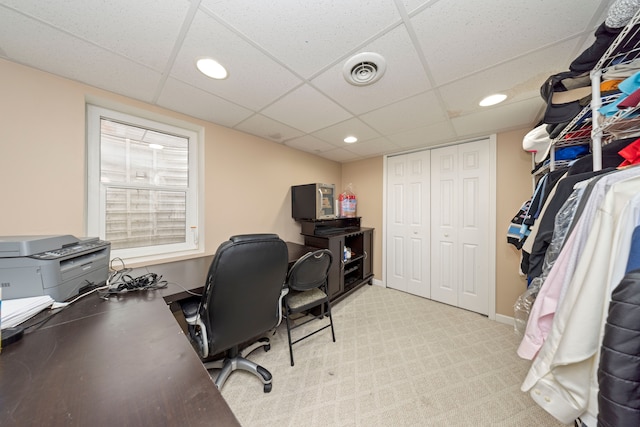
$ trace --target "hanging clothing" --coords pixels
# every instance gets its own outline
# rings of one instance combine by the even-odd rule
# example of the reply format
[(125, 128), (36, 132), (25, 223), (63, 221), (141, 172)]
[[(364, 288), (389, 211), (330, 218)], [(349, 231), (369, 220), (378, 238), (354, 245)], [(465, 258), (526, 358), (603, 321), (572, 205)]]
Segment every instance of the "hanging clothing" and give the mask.
[(619, 139), (611, 142), (602, 148), (602, 170), (593, 172), (593, 155), (587, 155), (575, 161), (568, 169), (565, 177), (558, 181), (556, 185), (557, 189), (544, 214), (540, 216), (533, 231), (533, 237), (528, 238), (522, 248), (528, 252), (527, 264), (521, 264), (521, 270), (531, 279), (540, 276), (546, 252), (552, 239), (556, 213), (573, 190), (573, 184), (601, 174), (614, 171), (625, 160), (618, 152), (637, 140), (637, 137)]
[[(574, 196), (569, 198), (567, 205), (558, 213), (562, 225), (567, 229), (574, 224), (576, 224), (566, 237), (564, 244), (548, 274), (532, 307), (524, 335), (517, 352), (520, 357), (527, 359), (533, 359), (537, 355), (548, 336), (554, 323), (556, 312), (573, 278), (586, 246), (588, 239), (593, 232), (593, 224), (596, 214), (612, 185), (621, 181), (640, 175), (640, 168), (631, 168), (627, 170), (614, 172), (594, 177), (588, 180), (581, 181), (575, 184)], [(590, 197), (586, 197), (586, 201), (579, 213), (576, 204), (585, 199), (584, 194), (587, 188), (591, 188)], [(573, 210), (574, 219), (569, 218)], [(559, 215), (566, 211), (567, 215)]]
[(553, 237), (555, 226), (555, 219), (556, 215), (573, 191), (574, 187), (577, 183), (602, 174), (614, 171), (616, 170), (614, 168), (593, 172), (587, 172), (562, 178), (558, 183), (556, 190), (547, 207), (543, 215), (539, 219), (535, 236), (531, 245), (528, 271), (527, 269), (528, 276), (533, 278), (541, 275), (545, 255)]
[(528, 227), (523, 223), (531, 204), (531, 200), (528, 201), (524, 202), (516, 215), (512, 219), (507, 231), (507, 243), (514, 245), (517, 249), (521, 249), (523, 244), (526, 240), (529, 233)]
[[(549, 334), (532, 365), (520, 390), (530, 393), (531, 397), (544, 409), (561, 422), (568, 424), (585, 413), (597, 414), (597, 368), (605, 314), (611, 294), (611, 283), (619, 283), (625, 271), (617, 271), (615, 260), (621, 258), (627, 260), (629, 247), (625, 248), (620, 240), (629, 235), (629, 230), (640, 224), (640, 168), (634, 168), (636, 176), (618, 182), (611, 186), (597, 210), (586, 244), (565, 294), (561, 299)], [(615, 174), (605, 175), (602, 179)]]
[[(556, 310), (564, 287), (568, 282), (571, 274), (574, 270), (582, 247), (578, 245), (577, 240), (578, 233), (568, 234), (569, 223), (575, 215), (577, 203), (582, 195), (587, 181), (576, 183), (576, 188), (555, 217), (556, 223), (552, 244), (557, 249), (547, 251), (545, 259), (554, 257), (553, 262), (549, 262), (550, 268), (534, 280), (542, 280), (541, 288), (531, 310), (527, 323), (524, 335), (517, 352), (520, 357), (527, 359), (533, 359), (541, 348), (551, 328)], [(589, 228), (590, 224), (583, 217), (581, 226)]]
[(633, 232), (631, 239), (630, 254), (627, 263), (626, 272), (629, 272), (633, 270), (640, 269), (640, 227), (636, 227)]
[(612, 294), (605, 326), (598, 370), (598, 426), (605, 427), (634, 426), (640, 426), (640, 398), (638, 390), (640, 386), (640, 270), (636, 270), (627, 273)]

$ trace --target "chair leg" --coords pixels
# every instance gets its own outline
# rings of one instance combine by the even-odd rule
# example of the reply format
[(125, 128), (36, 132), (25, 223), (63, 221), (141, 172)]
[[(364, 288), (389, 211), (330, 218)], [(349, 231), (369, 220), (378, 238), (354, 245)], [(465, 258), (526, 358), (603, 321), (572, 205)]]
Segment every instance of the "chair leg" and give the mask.
[[(331, 310), (331, 306), (328, 297), (323, 304), (327, 303), (326, 304), (327, 309), (324, 313), (324, 307), (320, 306), (322, 312), (314, 318), (320, 320), (324, 317), (328, 316), (330, 321), (328, 325), (324, 326), (321, 328), (294, 341), (292, 339), (291, 331), (292, 329), (289, 318), (291, 313), (287, 311), (287, 315), (285, 317), (287, 329), (290, 357), (291, 366), (294, 366), (293, 349), (293, 344), (303, 340), (321, 331), (330, 326), (331, 330), (332, 338), (333, 342), (336, 342), (335, 333), (332, 316)], [(306, 322), (299, 326), (306, 324)]]
[(328, 317), (329, 315), (331, 329), (333, 342), (336, 342), (334, 327), (332, 317), (331, 307), (328, 297), (326, 301), (326, 302), (328, 310)]
[(221, 390), (224, 384), (228, 378), (235, 368), (235, 358), (225, 359), (221, 370), (216, 378), (214, 382), (217, 388)]
[(290, 355), (290, 362), (291, 366), (294, 366), (294, 362), (292, 346), (291, 330), (290, 325), (290, 319), (289, 321), (290, 314), (288, 311), (287, 314), (285, 318), (286, 322), (288, 338), (289, 349)]
[[(271, 391), (272, 387), (272, 374), (265, 368), (243, 357), (241, 353), (236, 348), (230, 351), (230, 355), (223, 360), (208, 362), (204, 364), (207, 369), (222, 369), (214, 381), (217, 388), (221, 390), (224, 384), (233, 371), (238, 370), (243, 370), (251, 373), (255, 375), (262, 381), (264, 392), (267, 393)], [(251, 349), (247, 354), (260, 347), (265, 347), (265, 352), (270, 348), (269, 339), (262, 339), (250, 347)]]

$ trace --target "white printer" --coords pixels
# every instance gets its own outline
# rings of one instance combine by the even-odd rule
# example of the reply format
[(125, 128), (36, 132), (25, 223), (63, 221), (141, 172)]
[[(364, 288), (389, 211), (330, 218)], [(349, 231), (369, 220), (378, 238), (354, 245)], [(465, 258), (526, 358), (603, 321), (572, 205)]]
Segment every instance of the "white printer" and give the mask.
[(55, 300), (60, 302), (77, 295), (80, 290), (88, 286), (104, 284), (108, 278), (109, 270), (110, 243), (96, 238), (79, 239), (71, 235), (59, 235), (55, 236), (0, 236), (0, 285), (2, 289), (2, 299), (11, 299), (45, 295), (49, 295)]

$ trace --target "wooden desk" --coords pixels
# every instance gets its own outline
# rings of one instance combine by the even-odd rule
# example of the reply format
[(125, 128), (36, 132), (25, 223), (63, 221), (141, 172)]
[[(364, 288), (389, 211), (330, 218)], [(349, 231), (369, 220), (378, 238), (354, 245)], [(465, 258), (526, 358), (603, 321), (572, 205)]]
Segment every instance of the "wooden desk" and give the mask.
[[(2, 350), (0, 357), (0, 426), (44, 425), (49, 426), (146, 426), (236, 426), (240, 425), (213, 382), (167, 305), (190, 295), (182, 287), (201, 291), (213, 256), (151, 266), (134, 273), (154, 272), (170, 282), (167, 289), (113, 296), (106, 301), (93, 294), (78, 301), (53, 317), (38, 329)], [(290, 243), (290, 264), (312, 248)]]
[(210, 425), (239, 426), (238, 422), (211, 379), (160, 295), (149, 292), (139, 295), (132, 294), (104, 301), (96, 295), (90, 295), (56, 315), (43, 327), (4, 349), (0, 357), (0, 426), (48, 425), (107, 426), (125, 425), (134, 426), (167, 425), (201, 426)]

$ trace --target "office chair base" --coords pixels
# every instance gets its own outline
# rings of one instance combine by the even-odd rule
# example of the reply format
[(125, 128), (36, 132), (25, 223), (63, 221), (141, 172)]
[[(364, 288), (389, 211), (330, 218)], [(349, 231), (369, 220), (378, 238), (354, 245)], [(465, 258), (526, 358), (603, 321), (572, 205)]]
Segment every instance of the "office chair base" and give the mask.
[(231, 350), (225, 359), (203, 363), (207, 370), (216, 369), (222, 369), (214, 381), (217, 388), (221, 390), (227, 379), (234, 370), (241, 370), (249, 372), (255, 375), (262, 381), (264, 393), (269, 393), (272, 389), (272, 374), (265, 368), (249, 360), (244, 357), (258, 348), (262, 346), (266, 352), (270, 349), (270, 343), (268, 338), (262, 338), (241, 352), (238, 352), (237, 349)]

